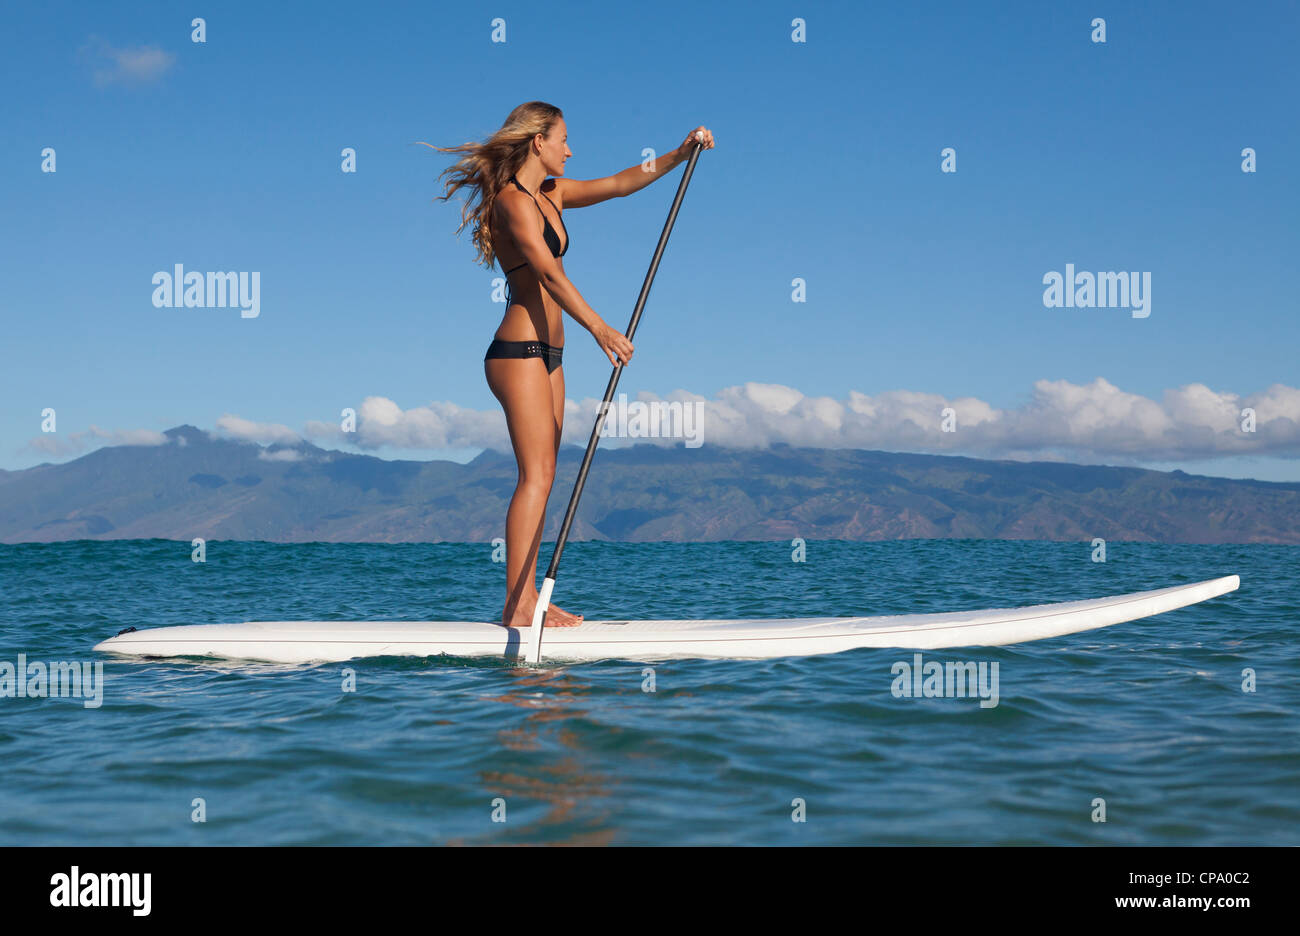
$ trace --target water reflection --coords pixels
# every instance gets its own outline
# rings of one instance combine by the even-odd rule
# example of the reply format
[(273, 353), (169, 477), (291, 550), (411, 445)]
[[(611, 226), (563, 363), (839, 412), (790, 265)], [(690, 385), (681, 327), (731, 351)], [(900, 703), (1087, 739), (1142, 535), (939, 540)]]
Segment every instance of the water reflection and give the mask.
[(506, 750), (530, 753), (527, 771), (486, 770), (478, 774), (483, 785), (492, 795), (505, 798), (508, 810), (515, 799), (531, 799), (548, 804), (543, 816), (520, 827), (508, 822), (507, 829), (483, 837), (484, 844), (518, 840), (573, 845), (604, 845), (612, 842), (616, 832), (610, 820), (613, 810), (606, 804), (619, 780), (590, 767), (594, 756), (571, 725), (578, 718), (592, 724), (591, 710), (581, 698), (592, 691), (593, 685), (566, 668), (515, 667), (508, 673), (512, 684), (500, 694), (485, 699), (527, 711), (522, 724), (516, 720), (496, 733), (500, 744)]

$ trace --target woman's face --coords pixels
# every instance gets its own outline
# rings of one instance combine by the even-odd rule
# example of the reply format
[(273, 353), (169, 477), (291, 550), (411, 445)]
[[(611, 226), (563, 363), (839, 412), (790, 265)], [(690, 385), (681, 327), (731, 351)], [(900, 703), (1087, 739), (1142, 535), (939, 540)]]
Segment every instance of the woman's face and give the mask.
[(552, 127), (549, 135), (543, 138), (539, 156), (548, 176), (563, 176), (565, 162), (572, 154), (567, 145), (567, 129), (563, 118), (557, 120)]

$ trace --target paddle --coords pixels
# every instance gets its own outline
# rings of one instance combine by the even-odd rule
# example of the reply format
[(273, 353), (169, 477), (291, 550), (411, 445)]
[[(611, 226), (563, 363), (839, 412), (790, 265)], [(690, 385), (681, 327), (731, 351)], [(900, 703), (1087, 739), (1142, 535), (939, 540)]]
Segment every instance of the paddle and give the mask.
[[(620, 377), (623, 364), (621, 360), (613, 368), (575, 484), (538, 599), (531, 625), (531, 642), (526, 661), (534, 664), (540, 661), (542, 635), (544, 628), (545, 618), (562, 554), (608, 410)], [(688, 162), (653, 256), (625, 335), (629, 340), (633, 338), (659, 265), (701, 150), (702, 142), (697, 133), (697, 141)]]

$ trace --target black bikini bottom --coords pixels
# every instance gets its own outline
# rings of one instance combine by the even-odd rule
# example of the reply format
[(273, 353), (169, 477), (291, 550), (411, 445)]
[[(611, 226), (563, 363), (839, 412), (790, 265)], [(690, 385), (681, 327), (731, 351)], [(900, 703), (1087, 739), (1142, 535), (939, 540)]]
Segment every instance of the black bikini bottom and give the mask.
[(540, 341), (509, 341), (494, 339), (490, 345), (484, 359), (520, 359), (534, 357), (544, 358), (548, 374), (561, 367), (563, 346), (555, 347)]

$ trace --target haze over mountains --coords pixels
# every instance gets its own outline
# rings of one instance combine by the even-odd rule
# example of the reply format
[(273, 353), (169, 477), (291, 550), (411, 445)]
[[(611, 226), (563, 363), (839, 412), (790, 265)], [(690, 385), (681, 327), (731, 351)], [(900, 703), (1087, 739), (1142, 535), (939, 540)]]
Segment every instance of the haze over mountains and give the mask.
[[(1300, 484), (1224, 479), (1142, 469), (775, 445), (768, 449), (688, 448), (643, 444), (597, 451), (571, 538), (633, 541), (961, 538), (1152, 541), (1174, 543), (1300, 543)], [(168, 445), (105, 447), (67, 463), (0, 472), (0, 543), (129, 538), (366, 542), (484, 542), (504, 534), (504, 513), (516, 481), (513, 455), (487, 450), (466, 465), (448, 461), (395, 461), (319, 448), (309, 443), (270, 446), (219, 438), (187, 425), (167, 430)], [(562, 448), (544, 536), (556, 535), (583, 450)]]

